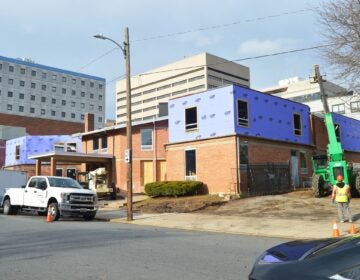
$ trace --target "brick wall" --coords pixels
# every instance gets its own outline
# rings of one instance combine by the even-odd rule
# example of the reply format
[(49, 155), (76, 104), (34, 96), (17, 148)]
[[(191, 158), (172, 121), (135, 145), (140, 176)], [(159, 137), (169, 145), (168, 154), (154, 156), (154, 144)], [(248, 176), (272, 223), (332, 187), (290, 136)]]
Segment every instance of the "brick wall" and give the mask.
[(0, 114), (0, 125), (14, 126), (21, 127), (25, 127), (28, 134), (33, 135), (68, 135), (76, 133), (83, 132), (84, 130), (84, 124), (82, 123), (68, 122), (62, 121), (37, 118), (6, 114)]

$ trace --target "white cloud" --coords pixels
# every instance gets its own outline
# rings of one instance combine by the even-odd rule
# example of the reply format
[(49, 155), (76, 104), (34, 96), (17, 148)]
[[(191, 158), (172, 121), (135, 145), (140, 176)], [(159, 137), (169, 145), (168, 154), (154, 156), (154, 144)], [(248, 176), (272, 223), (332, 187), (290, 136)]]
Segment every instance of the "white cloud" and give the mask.
[(255, 39), (253, 40), (249, 40), (245, 42), (242, 43), (238, 49), (238, 53), (241, 54), (252, 55), (256, 55), (267, 54), (292, 49), (297, 45), (299, 41), (294, 39), (287, 39), (265, 40), (261, 41), (259, 40)]

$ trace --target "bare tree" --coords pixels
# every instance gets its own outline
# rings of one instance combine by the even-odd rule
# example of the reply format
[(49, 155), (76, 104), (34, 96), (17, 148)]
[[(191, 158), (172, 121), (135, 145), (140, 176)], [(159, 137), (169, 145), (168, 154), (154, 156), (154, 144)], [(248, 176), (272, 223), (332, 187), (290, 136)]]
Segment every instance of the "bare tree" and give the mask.
[(327, 48), (321, 49), (321, 54), (325, 59), (335, 70), (337, 74), (337, 78), (341, 78), (349, 83), (349, 87), (356, 92), (360, 93), (360, 0), (330, 0), (325, 2), (320, 7), (316, 8), (316, 13), (319, 15), (318, 20), (321, 30), (321, 35)]

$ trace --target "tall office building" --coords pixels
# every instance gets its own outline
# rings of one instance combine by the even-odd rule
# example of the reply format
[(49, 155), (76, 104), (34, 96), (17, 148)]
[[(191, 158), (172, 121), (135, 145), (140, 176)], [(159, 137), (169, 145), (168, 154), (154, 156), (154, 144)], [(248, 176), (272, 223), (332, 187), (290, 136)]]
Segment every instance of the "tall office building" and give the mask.
[[(132, 121), (151, 119), (159, 114), (159, 104), (167, 102), (170, 97), (187, 95), (230, 84), (234, 84), (249, 87), (250, 85), (250, 79), (249, 68), (231, 61), (206, 53), (185, 58), (181, 60), (131, 77), (131, 91)], [(117, 124), (122, 124), (126, 122), (126, 80), (119, 80), (116, 86), (116, 120)]]
[[(324, 108), (321, 100), (319, 84), (318, 83), (314, 83), (312, 79), (301, 79), (297, 76), (292, 78), (286, 79), (279, 81), (278, 85), (260, 90), (262, 91), (283, 98), (291, 100), (308, 105), (312, 113), (324, 113)], [(323, 85), (330, 111), (360, 120), (360, 95), (350, 91), (350, 92), (346, 89), (329, 81), (325, 81)]]
[(0, 56), (0, 114), (10, 116), (14, 116), (26, 118), (30, 117), (40, 119), (54, 120), (63, 122), (78, 123), (84, 123), (85, 112), (92, 113), (95, 117), (95, 128), (99, 128), (103, 127), (105, 120), (105, 79), (98, 77), (56, 68), (34, 63), (34, 62), (28, 59), (14, 59)]

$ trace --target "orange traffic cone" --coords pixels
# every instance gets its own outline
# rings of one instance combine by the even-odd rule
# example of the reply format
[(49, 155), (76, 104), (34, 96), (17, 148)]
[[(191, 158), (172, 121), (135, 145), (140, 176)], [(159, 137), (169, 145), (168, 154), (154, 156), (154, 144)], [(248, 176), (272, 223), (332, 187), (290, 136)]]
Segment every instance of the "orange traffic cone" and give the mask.
[(332, 236), (335, 237), (339, 237), (340, 235), (340, 234), (336, 221), (334, 221), (333, 226)]
[(355, 228), (355, 225), (353, 224), (352, 223), (349, 230), (349, 234), (355, 234), (359, 232), (359, 230)]
[(46, 222), (48, 223), (53, 222), (53, 219), (51, 214), (49, 210), (47, 213), (47, 217)]

